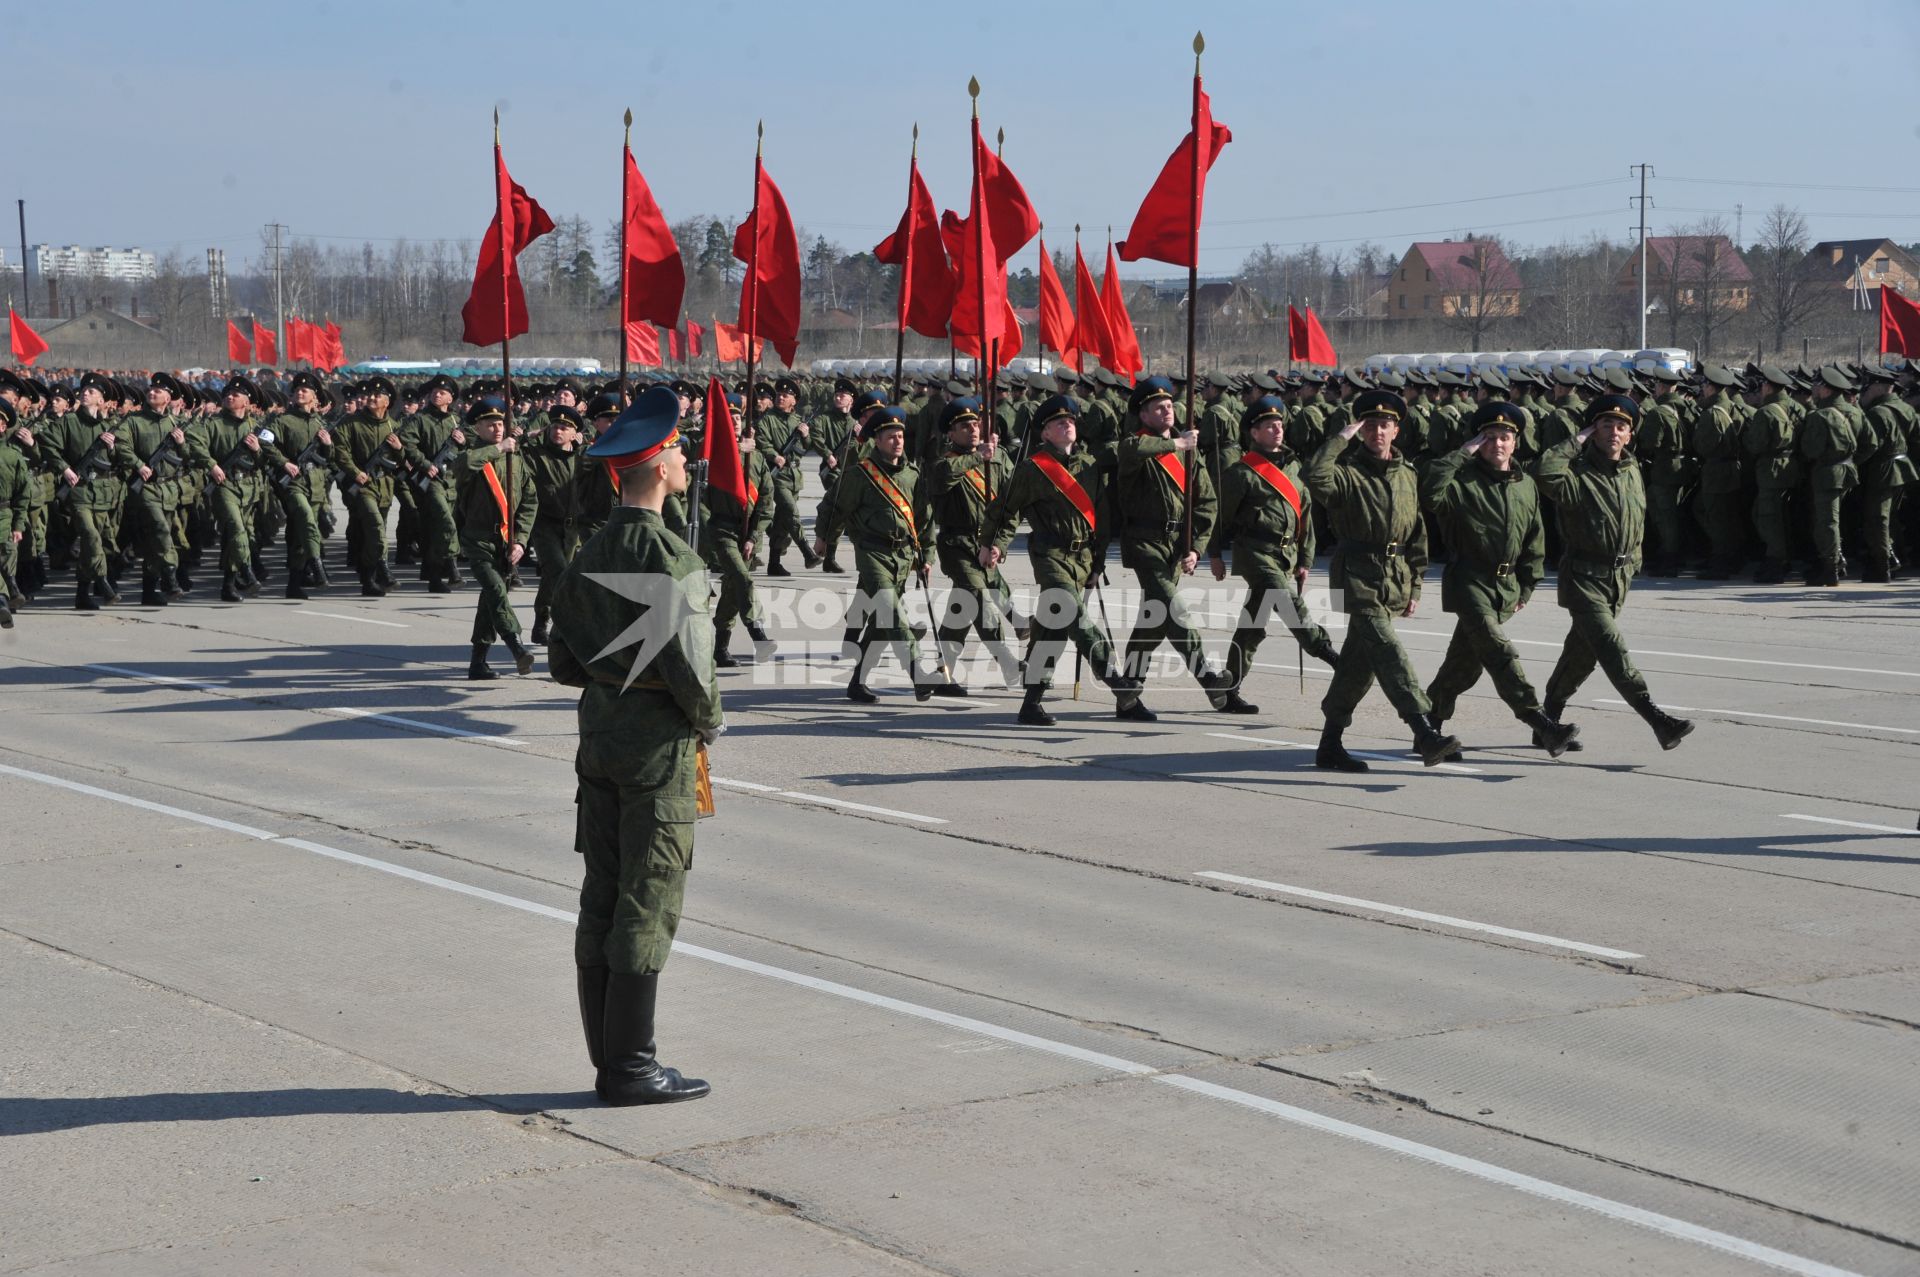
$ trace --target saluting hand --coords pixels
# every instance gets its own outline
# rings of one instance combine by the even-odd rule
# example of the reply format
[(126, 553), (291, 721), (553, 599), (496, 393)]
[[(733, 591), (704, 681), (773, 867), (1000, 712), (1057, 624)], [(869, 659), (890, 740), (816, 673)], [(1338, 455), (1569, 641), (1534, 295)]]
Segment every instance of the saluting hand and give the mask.
[(1488, 439), (1484, 430), (1462, 446), (1461, 452), (1468, 456), (1476, 456)]

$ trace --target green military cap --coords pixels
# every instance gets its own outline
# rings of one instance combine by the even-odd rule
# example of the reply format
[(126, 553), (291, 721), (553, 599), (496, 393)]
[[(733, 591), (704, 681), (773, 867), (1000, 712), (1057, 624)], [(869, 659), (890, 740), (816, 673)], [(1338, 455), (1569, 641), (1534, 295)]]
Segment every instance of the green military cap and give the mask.
[(1785, 388), (1794, 388), (1797, 383), (1789, 372), (1774, 365), (1768, 364), (1760, 368), (1760, 375), (1770, 384)]
[(1820, 380), (1833, 389), (1846, 392), (1857, 391), (1859, 387), (1844, 371), (1833, 365), (1825, 365), (1820, 370)]
[(1128, 398), (1128, 411), (1132, 413), (1137, 412), (1153, 401), (1173, 398), (1173, 385), (1171, 379), (1163, 376), (1149, 376), (1142, 379), (1133, 385)]
[(1361, 421), (1374, 416), (1389, 418), (1397, 422), (1406, 416), (1406, 405), (1404, 399), (1396, 393), (1386, 390), (1368, 390), (1356, 397), (1352, 407), (1353, 419)]
[(1705, 368), (1704, 373), (1705, 379), (1711, 384), (1722, 387), (1734, 387), (1740, 384), (1738, 376), (1730, 369), (1724, 365), (1716, 365)]
[(1564, 387), (1574, 387), (1580, 384), (1580, 377), (1569, 370), (1562, 368), (1554, 368), (1551, 373), (1551, 380), (1552, 384)]
[(1026, 388), (1048, 394), (1059, 393), (1060, 385), (1054, 378), (1043, 372), (1035, 372), (1027, 375), (1025, 382)]
[(1635, 389), (1633, 378), (1623, 368), (1606, 369), (1599, 379), (1608, 391), (1618, 393), (1628, 393)]
[(1673, 384), (1679, 383), (1682, 379), (1679, 373), (1662, 365), (1657, 365), (1644, 371), (1643, 375), (1653, 380)]
[(603, 393), (592, 396), (587, 402), (582, 414), (587, 420), (594, 420), (602, 417), (617, 416), (621, 413), (623, 405), (620, 396), (616, 393)]
[(1896, 370), (1874, 365), (1866, 365), (1861, 369), (1862, 375), (1865, 379), (1879, 382), (1894, 383), (1898, 381), (1898, 374)]
[(1482, 370), (1475, 378), (1476, 382), (1481, 386), (1487, 389), (1503, 393), (1511, 388), (1509, 380), (1496, 370)]
[(1408, 382), (1399, 374), (1389, 370), (1377, 374), (1373, 379), (1374, 385), (1379, 388), (1397, 390), (1403, 389)]
[(1217, 389), (1224, 390), (1230, 390), (1234, 388), (1235, 377), (1223, 372), (1215, 371), (1208, 374), (1206, 380), (1207, 384)]
[(1282, 389), (1281, 383), (1272, 375), (1265, 373), (1256, 373), (1250, 379), (1252, 386), (1268, 394), (1278, 394)]
[(982, 405), (979, 399), (969, 396), (965, 396), (950, 401), (944, 406), (940, 415), (940, 428), (944, 431), (959, 425), (976, 422), (981, 419)]
[(885, 389), (875, 388), (861, 393), (855, 398), (851, 412), (857, 417), (862, 417), (871, 410), (888, 406), (889, 396)]
[(1055, 394), (1042, 402), (1034, 417), (1034, 424), (1042, 428), (1051, 422), (1062, 418), (1077, 419), (1081, 410), (1077, 401), (1067, 394)]
[(1446, 369), (1439, 369), (1433, 374), (1436, 384), (1443, 387), (1464, 387), (1470, 384), (1465, 378)]
[(465, 422), (471, 425), (490, 420), (504, 420), (506, 416), (505, 405), (501, 399), (489, 396), (480, 399), (471, 406), (465, 415)]
[(1609, 418), (1625, 420), (1630, 426), (1637, 426), (1641, 413), (1639, 405), (1628, 396), (1621, 394), (1606, 394), (1599, 397), (1589, 406), (1585, 415), (1585, 424), (1592, 427)]
[(956, 378), (946, 382), (944, 386), (946, 393), (964, 396), (972, 393), (971, 383), (965, 380)]
[(1356, 389), (1364, 390), (1371, 389), (1372, 385), (1363, 369), (1357, 367), (1348, 369), (1345, 373), (1345, 380)]

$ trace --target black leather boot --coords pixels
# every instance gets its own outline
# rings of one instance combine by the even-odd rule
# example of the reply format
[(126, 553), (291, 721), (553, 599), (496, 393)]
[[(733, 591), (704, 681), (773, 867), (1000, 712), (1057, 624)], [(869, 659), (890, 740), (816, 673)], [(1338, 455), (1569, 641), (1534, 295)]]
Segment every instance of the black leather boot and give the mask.
[[(1548, 720), (1555, 723), (1559, 722), (1564, 711), (1564, 704), (1557, 704), (1549, 700), (1543, 706), (1541, 713)], [(1582, 742), (1570, 737), (1563, 746), (1562, 752), (1581, 752), (1583, 748)], [(1534, 733), (1532, 742), (1535, 747), (1546, 749), (1546, 739), (1537, 729)]]
[(535, 646), (546, 646), (548, 637), (548, 624), (546, 616), (537, 613), (529, 635), (529, 643)]
[(1414, 731), (1413, 749), (1420, 755), (1425, 766), (1432, 767), (1448, 760), (1449, 756), (1457, 754), (1462, 747), (1456, 737), (1445, 734), (1429, 715), (1415, 715), (1407, 721)]
[(298, 565), (289, 562), (287, 580), (284, 590), (284, 597), (293, 600), (308, 600), (309, 596), (304, 585), (305, 573)]
[(73, 606), (78, 610), (87, 611), (100, 610), (101, 604), (95, 596), (92, 582), (83, 576), (76, 581), (76, 594)]
[(1629, 701), (1634, 709), (1653, 730), (1657, 740), (1663, 750), (1671, 750), (1677, 747), (1682, 740), (1694, 730), (1693, 721), (1676, 718), (1659, 709), (1652, 701), (1650, 695), (1642, 694)]
[(1305, 650), (1307, 655), (1323, 662), (1331, 667), (1337, 665), (1339, 657), (1339, 649), (1334, 646), (1330, 639), (1323, 639), (1306, 645)]
[(1370, 770), (1366, 763), (1350, 755), (1344, 748), (1342, 738), (1344, 729), (1329, 725), (1324, 729), (1315, 754), (1315, 767), (1349, 773), (1365, 773)]
[(13, 613), (9, 605), (8, 597), (0, 596), (0, 629), (12, 629), (14, 625)]
[(683, 1077), (677, 1070), (661, 1065), (657, 1059), (654, 1023), (659, 974), (636, 975), (609, 973), (602, 1018), (604, 1063), (599, 1093), (604, 1102), (615, 1107), (684, 1101), (701, 1098), (711, 1091), (705, 1080)]
[(596, 1071), (595, 1090), (599, 1095), (604, 1078), (605, 1055), (604, 1036), (604, 1018), (607, 986), (610, 973), (608, 966), (576, 967), (579, 1008), (590, 1061)]
[(360, 594), (364, 597), (383, 597), (387, 591), (376, 580), (372, 571), (364, 568), (359, 570), (358, 574), (360, 582)]
[(753, 620), (746, 620), (743, 628), (754, 645), (753, 660), (769, 660), (775, 655), (776, 645), (762, 624)]
[(473, 681), (495, 680), (498, 676), (487, 664), (487, 655), (490, 644), (472, 643), (472, 654), (466, 678)]
[(255, 549), (250, 557), (249, 566), (249, 574), (252, 580), (263, 585), (271, 581), (271, 573), (265, 566), (258, 549)]
[(158, 583), (167, 601), (174, 601), (184, 596), (192, 586), (186, 577), (184, 567), (177, 563), (159, 573)]
[(517, 674), (523, 676), (529, 674), (534, 669), (535, 659), (531, 653), (516, 635), (503, 635), (502, 641), (514, 659)]
[(223, 577), (223, 582), (220, 597), (221, 601), (229, 603), (239, 603), (243, 601), (243, 597), (238, 587), (235, 574), (227, 572)]
[(1546, 750), (1550, 757), (1557, 758), (1571, 748), (1579, 730), (1576, 724), (1561, 724), (1539, 710), (1525, 712), (1520, 716), (1522, 721), (1533, 728), (1533, 741), (1537, 746)]
[(1205, 692), (1210, 705), (1214, 710), (1223, 711), (1227, 709), (1238, 680), (1225, 671), (1208, 671), (1204, 669), (1195, 674), (1196, 680)]
[(713, 650), (714, 663), (717, 668), (735, 668), (742, 664), (740, 660), (734, 657), (730, 650), (731, 632), (730, 628), (716, 627)]
[(1022, 725), (1045, 727), (1055, 726), (1057, 721), (1042, 705), (1045, 689), (1032, 685), (1026, 690), (1017, 720)]
[(165, 607), (168, 600), (161, 591), (158, 578), (154, 573), (144, 573), (142, 579), (140, 607)]

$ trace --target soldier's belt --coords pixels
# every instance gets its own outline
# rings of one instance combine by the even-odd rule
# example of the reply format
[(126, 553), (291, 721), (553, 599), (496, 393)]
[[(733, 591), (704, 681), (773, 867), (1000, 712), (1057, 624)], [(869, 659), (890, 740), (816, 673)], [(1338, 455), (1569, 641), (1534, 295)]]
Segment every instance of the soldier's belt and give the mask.
[(1130, 539), (1172, 539), (1179, 534), (1184, 525), (1184, 519), (1174, 519), (1166, 521), (1149, 523), (1136, 522), (1127, 524), (1127, 532)]
[(1035, 534), (1029, 536), (1029, 550), (1038, 550), (1077, 553), (1088, 549), (1091, 545), (1091, 539), (1085, 537), (1069, 539), (1061, 539)]
[(1404, 557), (1404, 547), (1398, 542), (1379, 543), (1348, 540), (1342, 540), (1339, 544), (1340, 549), (1372, 554), (1386, 558)]
[(1565, 561), (1568, 565), (1599, 573), (1609, 573), (1631, 565), (1634, 556), (1627, 554), (1618, 554), (1609, 559), (1595, 559), (1569, 556)]
[(873, 552), (886, 552), (913, 547), (914, 542), (910, 536), (884, 540), (868, 536), (852, 538), (856, 548)]

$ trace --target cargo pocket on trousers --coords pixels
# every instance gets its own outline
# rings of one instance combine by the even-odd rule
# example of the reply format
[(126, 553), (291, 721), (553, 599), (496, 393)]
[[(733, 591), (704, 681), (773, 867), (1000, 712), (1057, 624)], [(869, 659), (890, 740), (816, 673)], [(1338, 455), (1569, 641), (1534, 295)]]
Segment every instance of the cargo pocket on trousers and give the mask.
[(649, 868), (684, 871), (690, 870), (693, 853), (694, 826), (697, 816), (697, 802), (693, 796), (678, 797), (654, 797), (653, 812), (657, 828), (648, 850)]

